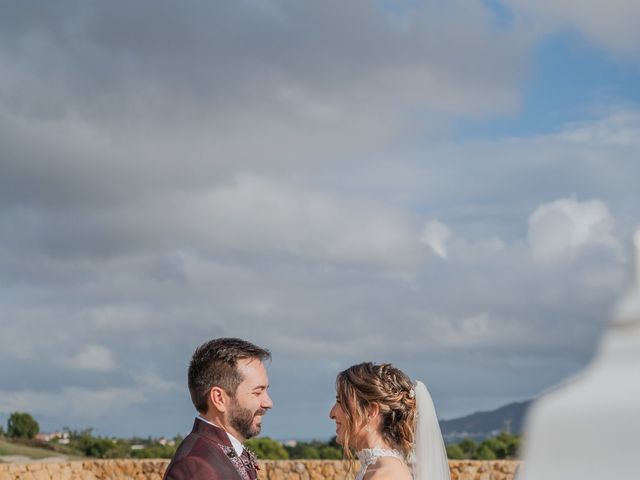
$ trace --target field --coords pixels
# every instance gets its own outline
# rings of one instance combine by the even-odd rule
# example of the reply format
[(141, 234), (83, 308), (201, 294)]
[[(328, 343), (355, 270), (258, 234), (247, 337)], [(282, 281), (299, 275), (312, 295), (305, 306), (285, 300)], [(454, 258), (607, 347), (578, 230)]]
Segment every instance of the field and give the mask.
[(29, 459), (38, 460), (54, 457), (61, 457), (70, 460), (80, 460), (84, 458), (74, 455), (73, 455), (61, 448), (57, 448), (56, 450), (41, 448), (31, 445), (27, 445), (22, 443), (10, 441), (4, 438), (0, 438), (0, 462), (4, 461), (2, 457), (25, 457)]

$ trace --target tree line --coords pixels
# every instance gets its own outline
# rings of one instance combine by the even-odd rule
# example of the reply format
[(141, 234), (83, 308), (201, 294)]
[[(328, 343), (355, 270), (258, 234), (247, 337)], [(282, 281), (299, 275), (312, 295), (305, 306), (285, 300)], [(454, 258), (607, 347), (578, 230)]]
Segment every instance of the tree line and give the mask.
[(472, 438), (467, 438), (456, 444), (450, 444), (446, 447), (448, 459), (465, 459), (484, 460), (507, 459), (517, 458), (521, 442), (521, 437), (504, 432), (489, 438), (477, 443)]
[(74, 430), (64, 427), (65, 444), (61, 444), (61, 439), (55, 438), (47, 442), (34, 439), (40, 431), (38, 422), (29, 413), (21, 412), (14, 412), (9, 416), (6, 433), (0, 425), (0, 436), (4, 436), (16, 441), (34, 446), (53, 450), (60, 453), (97, 458), (171, 458), (175, 454), (176, 446), (182, 441), (182, 437), (178, 435), (173, 440), (173, 444), (160, 443), (158, 439), (144, 438), (123, 439), (94, 436), (92, 427), (80, 430)]
[[(94, 436), (91, 428), (76, 430), (64, 428), (68, 442), (64, 447), (55, 439), (50, 442), (39, 442), (36, 446), (45, 446), (61, 452), (97, 458), (172, 458), (182, 438), (179, 434), (174, 438), (172, 444), (162, 443), (158, 439), (146, 438), (123, 439)], [(248, 439), (244, 444), (256, 454), (259, 459), (281, 460), (294, 459), (316, 459), (337, 460), (343, 458), (342, 447), (337, 444), (335, 436), (327, 442), (315, 440), (285, 444), (267, 437)], [(467, 438), (456, 444), (450, 444), (446, 447), (448, 459), (464, 459), (487, 460), (517, 458), (521, 437), (504, 432), (480, 442)], [(0, 435), (23, 441), (32, 441), (40, 431), (38, 423), (29, 413), (13, 412), (8, 419), (6, 433), (0, 425)]]
[[(292, 446), (285, 445), (267, 437), (249, 439), (246, 443), (248, 448), (255, 452), (259, 459), (281, 460), (290, 459), (343, 459), (342, 447), (336, 443), (335, 436), (327, 442), (318, 441), (304, 442), (298, 442)], [(517, 458), (518, 451), (520, 444), (520, 437), (504, 433), (477, 443), (469, 437), (456, 444), (451, 444), (446, 447), (448, 458), (452, 460), (457, 459), (492, 460)]]
[(318, 440), (294, 442), (290, 445), (279, 442), (268, 437), (251, 438), (245, 442), (245, 446), (254, 452), (259, 459), (279, 460), (296, 459), (305, 459), (338, 460), (343, 458), (342, 449), (336, 442), (334, 436), (329, 442), (318, 441)]

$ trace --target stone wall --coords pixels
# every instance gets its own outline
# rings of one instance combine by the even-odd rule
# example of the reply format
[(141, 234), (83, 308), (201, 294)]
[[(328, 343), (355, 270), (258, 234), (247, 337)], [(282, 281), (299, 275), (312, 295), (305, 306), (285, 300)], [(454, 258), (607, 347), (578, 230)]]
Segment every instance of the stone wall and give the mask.
[(104, 480), (108, 479), (121, 480), (161, 480), (169, 460), (94, 460), (90, 461), (43, 463), (36, 463), (28, 464), (24, 463), (0, 464), (0, 480)]
[[(160, 480), (168, 464), (168, 460), (94, 460), (90, 461), (50, 463), (28, 463), (0, 464), (0, 480)], [(310, 461), (261, 461), (260, 480), (344, 480), (353, 479), (357, 470), (356, 465), (350, 469), (347, 462), (314, 460)], [(449, 461), (453, 480), (512, 480), (518, 465), (518, 461)]]
[[(353, 479), (358, 470), (358, 464), (350, 468), (348, 462), (338, 461), (261, 461), (260, 480), (344, 480)], [(515, 461), (450, 461), (451, 480), (512, 480), (519, 462)]]

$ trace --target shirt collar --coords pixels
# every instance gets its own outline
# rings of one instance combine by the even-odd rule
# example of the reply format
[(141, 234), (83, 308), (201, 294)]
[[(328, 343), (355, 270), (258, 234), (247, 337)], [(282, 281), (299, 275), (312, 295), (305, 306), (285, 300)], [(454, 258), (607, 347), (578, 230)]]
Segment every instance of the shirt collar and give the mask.
[[(241, 456), (244, 450), (243, 444), (235, 437), (225, 430), (226, 433), (237, 455)], [(223, 428), (206, 419), (199, 414), (196, 418), (204, 422), (214, 426), (218, 428)]]

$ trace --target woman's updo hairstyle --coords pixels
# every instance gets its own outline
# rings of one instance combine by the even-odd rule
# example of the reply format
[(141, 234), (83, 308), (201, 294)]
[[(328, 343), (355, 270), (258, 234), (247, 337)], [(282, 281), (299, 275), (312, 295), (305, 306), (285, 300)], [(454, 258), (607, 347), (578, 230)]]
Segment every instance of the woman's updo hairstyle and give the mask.
[(400, 451), (407, 457), (410, 453), (414, 442), (416, 411), (416, 402), (412, 383), (409, 377), (400, 370), (388, 363), (380, 364), (366, 362), (351, 367), (339, 373), (336, 380), (337, 400), (341, 406), (347, 423), (343, 440), (343, 448), (346, 456), (351, 457), (349, 442), (353, 436), (361, 431), (367, 424), (367, 410), (373, 403), (378, 404), (381, 418), (382, 436), (387, 443)]

